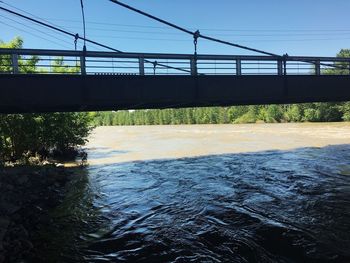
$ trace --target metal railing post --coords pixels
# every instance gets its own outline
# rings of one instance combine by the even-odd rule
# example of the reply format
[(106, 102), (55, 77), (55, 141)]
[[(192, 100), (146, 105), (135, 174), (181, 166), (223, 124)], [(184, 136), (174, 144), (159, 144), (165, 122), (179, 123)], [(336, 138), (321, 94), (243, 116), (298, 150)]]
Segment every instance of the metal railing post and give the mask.
[(19, 72), (18, 56), (18, 54), (13, 54), (11, 55), (12, 67), (12, 73), (14, 74), (18, 74)]
[[(289, 56), (285, 54), (281, 56), (270, 57), (262, 56), (246, 56), (240, 55), (236, 56), (228, 55), (213, 55), (207, 54), (199, 55), (177, 54), (151, 53), (126, 53), (85, 51), (47, 50), (25, 49), (6, 49), (0, 48), (0, 55), (8, 57), (9, 63), (6, 68), (10, 74), (20, 74), (24, 73), (22, 67), (22, 59), (28, 56), (39, 56), (48, 57), (49, 61), (55, 57), (71, 58), (66, 61), (79, 61), (74, 66), (80, 66), (77, 73), (84, 75), (93, 73), (92, 67), (98, 69), (97, 73), (108, 72), (107, 67), (102, 64), (92, 65), (88, 64), (98, 60), (91, 60), (94, 58), (112, 59), (112, 65), (113, 69), (117, 67), (114, 60), (116, 58), (132, 60), (136, 66), (136, 75), (143, 75), (151, 74), (152, 68), (148, 67), (148, 63), (153, 64), (153, 74), (155, 74), (158, 66), (159, 74), (164, 74), (164, 68), (170, 74), (176, 74), (201, 75), (226, 72), (229, 70), (231, 75), (244, 75), (246, 70), (246, 62), (253, 63), (257, 67), (258, 63), (270, 64), (271, 68), (269, 72), (275, 75), (304, 74), (308, 68), (308, 74), (317, 75), (325, 74), (324, 69), (331, 68), (336, 72), (350, 75), (350, 58), (328, 57), (317, 57)], [(206, 60), (211, 66), (211, 73), (208, 69), (204, 72), (201, 63), (205, 63)], [(257, 68), (250, 68), (249, 73), (255, 74), (259, 73)], [(50, 63), (42, 66), (49, 70), (54, 66)], [(151, 59), (158, 59), (162, 63), (151, 62)], [(232, 64), (229, 66), (224, 66), (217, 68), (219, 64)], [(186, 61), (184, 65), (177, 61)], [(73, 67), (69, 63), (67, 67)], [(50, 70), (49, 72), (54, 73)]]
[(145, 75), (144, 63), (144, 59), (145, 58), (141, 57), (139, 59), (139, 75), (143, 75), (141, 76)]
[(196, 76), (198, 74), (197, 65), (197, 60), (195, 58), (191, 58), (190, 62), (191, 70), (191, 74), (192, 76)]
[(80, 57), (81, 71), (81, 75), (86, 75), (86, 52), (87, 52), (85, 44), (84, 43), (82, 54)]
[(277, 62), (277, 71), (278, 75), (283, 75), (283, 64), (281, 59), (278, 59)]
[(287, 57), (288, 56), (284, 55), (283, 66), (283, 74), (286, 75), (287, 75)]
[(81, 75), (86, 75), (86, 60), (85, 55), (81, 55), (83, 56), (80, 56), (80, 61)]
[(315, 63), (315, 73), (317, 76), (321, 75), (320, 60), (316, 60)]
[(241, 59), (236, 59), (236, 75), (241, 75), (242, 73), (241, 63)]
[(153, 75), (156, 75), (156, 71), (158, 63), (156, 60), (153, 62), (152, 61), (153, 67)]

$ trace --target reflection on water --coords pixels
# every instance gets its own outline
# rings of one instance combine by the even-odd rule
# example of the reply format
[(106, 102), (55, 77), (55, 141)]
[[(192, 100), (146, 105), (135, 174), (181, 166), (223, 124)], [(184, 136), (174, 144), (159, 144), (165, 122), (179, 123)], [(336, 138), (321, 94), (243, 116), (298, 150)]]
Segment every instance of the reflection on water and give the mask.
[[(226, 149), (236, 145), (246, 149), (255, 143), (258, 148), (268, 145), (273, 149), (281, 145), (284, 137), (284, 150), (269, 150), (222, 153), (204, 155), (204, 148), (213, 151), (215, 142), (208, 146), (202, 145), (200, 150), (203, 156), (174, 158), (168, 158), (175, 153), (166, 146), (164, 141), (181, 143), (177, 149), (182, 153), (183, 142), (188, 147), (190, 156), (198, 144), (196, 137), (186, 137), (185, 141), (170, 132), (152, 132), (142, 135), (148, 138), (142, 145), (137, 145), (139, 128), (134, 128), (134, 133), (123, 134), (120, 130), (133, 128), (107, 128), (107, 134), (113, 130), (121, 137), (129, 138), (129, 150), (125, 149), (126, 142), (119, 147), (96, 148), (101, 141), (97, 139), (90, 143), (91, 166), (87, 168), (88, 178), (72, 185), (71, 193), (63, 205), (53, 217), (66, 243), (56, 237), (52, 239), (51, 248), (61, 244), (63, 253), (54, 255), (58, 262), (78, 261), (99, 262), (350, 262), (350, 135), (337, 131), (347, 126), (339, 126), (317, 133), (317, 129), (322, 130), (322, 126), (308, 126), (309, 132), (292, 125), (296, 133), (285, 131), (285, 135), (278, 132), (255, 131), (256, 137), (250, 134), (235, 134), (241, 138), (251, 137), (246, 144), (234, 140), (231, 133), (227, 133), (228, 138), (224, 138), (222, 131), (212, 130), (218, 134), (216, 145), (226, 144)], [(153, 149), (163, 148), (164, 157), (145, 161), (147, 153), (139, 152), (142, 148), (154, 156)], [(308, 147), (285, 149), (303, 142)], [(326, 143), (338, 145), (320, 147)], [(120, 162), (124, 157), (131, 161)], [(106, 159), (100, 152), (106, 152)], [(190, 126), (181, 129), (194, 129)], [(273, 143), (273, 136), (278, 143)]]

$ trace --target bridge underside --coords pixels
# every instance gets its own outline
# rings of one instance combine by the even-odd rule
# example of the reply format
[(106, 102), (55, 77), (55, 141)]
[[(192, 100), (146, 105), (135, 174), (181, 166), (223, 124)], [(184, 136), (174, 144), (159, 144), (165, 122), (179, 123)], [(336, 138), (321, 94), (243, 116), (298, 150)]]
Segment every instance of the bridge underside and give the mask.
[(220, 106), (254, 104), (296, 103), (309, 102), (340, 101), (350, 100), (350, 76), (336, 76), (330, 75), (312, 76), (226, 76), (146, 76), (80, 75), (24, 75), (0, 74), (0, 113), (42, 112), (67, 111), (92, 111), (132, 109), (171, 108), (206, 106)]

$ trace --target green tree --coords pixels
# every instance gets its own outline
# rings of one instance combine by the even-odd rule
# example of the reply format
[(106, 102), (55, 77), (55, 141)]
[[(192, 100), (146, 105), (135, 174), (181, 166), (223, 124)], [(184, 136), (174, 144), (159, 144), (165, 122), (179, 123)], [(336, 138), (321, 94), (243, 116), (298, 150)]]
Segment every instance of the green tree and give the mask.
[[(68, 153), (77, 152), (76, 147), (85, 144), (88, 135), (91, 129), (90, 122), (91, 113), (53, 113), (51, 114), (4, 114), (0, 115), (0, 162), (9, 161), (15, 161), (21, 159), (26, 159), (31, 156), (39, 155), (46, 156), (50, 153), (58, 153), (64, 155)], [(38, 71), (37, 64), (40, 58), (34, 57), (26, 59), (19, 57), (19, 71), (30, 73)], [(11, 57), (1, 55), (0, 58), (0, 72), (12, 72)], [(8, 43), (0, 42), (0, 48), (22, 48), (24, 41), (20, 38), (16, 38)], [(66, 73), (67, 69), (70, 73), (77, 71), (77, 67), (68, 70), (62, 59), (61, 57), (53, 62), (60, 66), (55, 68), (55, 73)]]
[[(18, 56), (18, 68), (20, 72), (25, 73), (34, 73), (36, 69), (36, 66), (39, 60), (38, 56), (34, 56), (27, 58), (23, 58), (20, 56)], [(13, 68), (12, 67), (12, 61), (11, 56), (7, 55), (1, 55), (0, 58), (0, 72), (12, 72)], [(17, 37), (8, 43), (4, 43), (3, 41), (0, 41), (0, 48), (2, 48), (21, 49), (23, 46), (23, 42), (22, 38), (18, 37)]]
[[(342, 103), (339, 108), (342, 113), (343, 114), (342, 119), (346, 121), (350, 121), (350, 102), (344, 102), (346, 103)], [(342, 49), (337, 55), (337, 57), (350, 58), (350, 49)], [(348, 68), (349, 70), (346, 70), (344, 69), (337, 72), (339, 74), (350, 74), (350, 66), (349, 63), (341, 63), (342, 68)]]
[(80, 67), (78, 63), (74, 64), (76, 65), (71, 65), (65, 64), (64, 59), (63, 57), (59, 57), (55, 59), (54, 59), (52, 63), (51, 64), (52, 72), (55, 73), (56, 73), (75, 74), (80, 72)]
[(282, 120), (283, 116), (283, 114), (282, 109), (280, 105), (267, 105), (269, 106), (262, 107), (260, 110), (259, 119), (265, 121), (263, 122), (272, 123), (279, 122)]
[(288, 122), (298, 122), (302, 121), (303, 117), (303, 111), (300, 105), (296, 104), (292, 105), (287, 105), (286, 109), (284, 113), (284, 119)]

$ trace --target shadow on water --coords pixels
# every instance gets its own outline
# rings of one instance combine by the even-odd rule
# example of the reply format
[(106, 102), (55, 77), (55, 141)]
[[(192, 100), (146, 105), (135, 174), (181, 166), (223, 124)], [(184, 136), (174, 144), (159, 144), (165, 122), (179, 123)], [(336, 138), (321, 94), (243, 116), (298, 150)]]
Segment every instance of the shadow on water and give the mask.
[(53, 262), (77, 262), (81, 261), (96, 262), (295, 262), (350, 262), (350, 145), (338, 145), (319, 148), (303, 148), (287, 151), (269, 151), (250, 153), (214, 155), (191, 158), (143, 161), (90, 166), (86, 168), (87, 177), (82, 177), (73, 183), (64, 203), (51, 214), (54, 222), (52, 229), (48, 229), (42, 242), (49, 242), (46, 248)]
[(110, 148), (106, 147), (92, 147), (90, 148), (86, 148), (85, 150), (89, 152), (90, 152), (90, 156), (94, 159), (111, 158), (109, 157), (118, 158), (119, 155), (121, 155), (129, 153), (129, 151), (121, 150), (110, 150)]
[(89, 231), (96, 224), (101, 225), (97, 216), (98, 209), (93, 207), (95, 193), (93, 188), (89, 182), (88, 172), (85, 166), (80, 168), (61, 168), (65, 171), (71, 171), (72, 178), (67, 183), (65, 187), (66, 191), (64, 199), (62, 203), (50, 211), (49, 215), (50, 219), (50, 224), (43, 227), (43, 229), (38, 229), (37, 235), (35, 236), (36, 242), (41, 244), (36, 250), (36, 256), (33, 262), (78, 262), (83, 258), (77, 245), (80, 241), (80, 234)]

